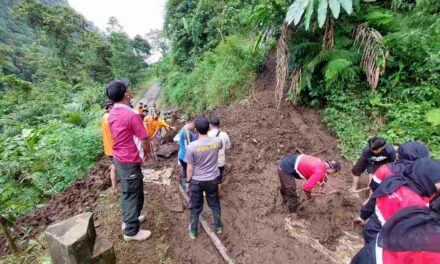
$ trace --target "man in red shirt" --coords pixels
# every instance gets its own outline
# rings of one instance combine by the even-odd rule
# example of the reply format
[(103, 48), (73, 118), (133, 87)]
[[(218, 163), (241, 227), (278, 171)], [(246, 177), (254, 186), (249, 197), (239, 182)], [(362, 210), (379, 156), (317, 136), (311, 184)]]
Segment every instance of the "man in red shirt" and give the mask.
[(150, 143), (148, 135), (145, 130), (141, 117), (132, 109), (131, 104), (132, 94), (129, 88), (130, 83), (128, 79), (124, 79), (119, 81), (114, 81), (109, 84), (106, 90), (109, 99), (116, 103), (110, 113), (109, 120), (110, 129), (114, 143), (113, 144), (113, 160), (116, 170), (117, 177), (120, 182), (121, 194), (121, 205), (123, 222), (122, 227), (124, 234), (124, 240), (128, 241), (133, 240), (143, 240), (148, 239), (151, 235), (150, 230), (140, 230), (140, 222), (146, 219), (140, 214), (144, 203), (143, 180), (143, 176), (141, 168), (141, 163), (150, 158)]
[(287, 202), (289, 213), (287, 221), (294, 225), (300, 223), (296, 221), (297, 217), (298, 198), (296, 190), (296, 184), (295, 179), (306, 180), (302, 187), (306, 195), (307, 199), (312, 199), (311, 195), (312, 189), (320, 183), (325, 182), (328, 174), (333, 174), (341, 169), (341, 164), (337, 161), (324, 161), (312, 156), (303, 154), (299, 155), (294, 154), (286, 157), (279, 162), (278, 174), (281, 182), (281, 189), (280, 189), (283, 200)]

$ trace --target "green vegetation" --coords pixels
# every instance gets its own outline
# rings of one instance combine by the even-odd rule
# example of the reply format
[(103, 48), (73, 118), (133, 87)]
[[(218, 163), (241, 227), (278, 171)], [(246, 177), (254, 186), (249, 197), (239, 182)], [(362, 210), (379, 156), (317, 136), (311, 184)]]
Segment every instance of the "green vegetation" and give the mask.
[[(187, 1), (168, 1), (164, 34), (172, 40), (172, 45), (155, 69), (161, 81), (163, 90), (162, 99), (166, 103), (179, 106), (188, 111), (200, 111), (241, 99), (247, 95), (250, 86), (267, 52), (278, 41), (277, 59), (280, 66), (286, 68), (287, 77), (281, 79), (281, 98), (301, 104), (323, 109), (324, 120), (339, 138), (341, 151), (345, 157), (352, 159), (356, 157), (370, 135), (379, 134), (396, 144), (411, 140), (420, 140), (428, 145), (434, 157), (440, 157), (440, 84), (439, 79), (440, 51), (440, 3), (434, 0), (406, 1), (402, 0), (366, 2), (358, 0), (289, 0), (219, 1), (207, 0)], [(290, 23), (289, 30), (283, 26), (283, 19)], [(283, 87), (290, 87), (287, 91)]]
[(14, 1), (0, 0), (1, 11), (0, 22), (0, 196), (0, 214), (12, 220), (18, 215), (28, 212), (44, 202), (50, 196), (62, 190), (78, 177), (85, 176), (87, 171), (102, 154), (101, 135), (99, 123), (105, 97), (104, 88), (107, 83), (116, 78), (128, 76), (135, 85), (145, 79), (148, 66), (144, 61), (150, 54), (151, 45), (141, 37), (130, 39), (124, 32), (120, 31), (116, 20), (111, 20), (109, 31), (105, 34), (99, 31), (81, 16), (67, 6), (66, 1), (46, 1), (49, 5), (41, 4), (33, 0)]
[(267, 46), (255, 51), (254, 46), (255, 34), (250, 33), (254, 27), (247, 20), (251, 14), (253, 6), (249, 1), (168, 1), (165, 25), (165, 33), (172, 42), (171, 51), (166, 53), (161, 62), (156, 66), (155, 71), (160, 80), (162, 88), (161, 98), (163, 103), (171, 105), (176, 105), (189, 112), (196, 111), (201, 111), (242, 99), (247, 95), (250, 87), (257, 73), (257, 69), (264, 62)]

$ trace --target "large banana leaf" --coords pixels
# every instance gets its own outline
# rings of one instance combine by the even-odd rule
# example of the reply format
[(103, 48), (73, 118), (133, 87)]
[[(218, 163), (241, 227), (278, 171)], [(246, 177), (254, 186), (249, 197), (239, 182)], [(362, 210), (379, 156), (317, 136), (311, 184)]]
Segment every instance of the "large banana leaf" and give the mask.
[(285, 21), (289, 24), (291, 24), (293, 20), (295, 26), (296, 25), (297, 25), (301, 19), (302, 15), (303, 15), (306, 8), (309, 2), (309, 0), (296, 0), (288, 9)]
[(328, 0), (320, 0), (318, 10), (318, 24), (321, 29), (324, 24), (326, 19), (328, 6)]
[(339, 0), (329, 0), (329, 5), (332, 12), (334, 18), (337, 19), (339, 17), (340, 11), (340, 5), (341, 5)]

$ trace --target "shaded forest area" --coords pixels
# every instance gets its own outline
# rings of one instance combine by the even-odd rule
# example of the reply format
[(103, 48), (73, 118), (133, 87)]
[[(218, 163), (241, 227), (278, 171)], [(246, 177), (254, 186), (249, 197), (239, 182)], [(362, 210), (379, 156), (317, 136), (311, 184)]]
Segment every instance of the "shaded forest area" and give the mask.
[(107, 32), (102, 32), (84, 18), (69, 7), (66, 0), (39, 1), (29, 0), (0, 0), (0, 181), (0, 214), (12, 221), (18, 215), (24, 214), (44, 203), (52, 195), (62, 190), (78, 177), (85, 176), (87, 171), (103, 153), (99, 123), (105, 98), (104, 88), (107, 83), (116, 78), (129, 77), (135, 86), (146, 78), (148, 66), (145, 61), (150, 54), (151, 46), (145, 39), (139, 36), (131, 39), (114, 18), (110, 19)]

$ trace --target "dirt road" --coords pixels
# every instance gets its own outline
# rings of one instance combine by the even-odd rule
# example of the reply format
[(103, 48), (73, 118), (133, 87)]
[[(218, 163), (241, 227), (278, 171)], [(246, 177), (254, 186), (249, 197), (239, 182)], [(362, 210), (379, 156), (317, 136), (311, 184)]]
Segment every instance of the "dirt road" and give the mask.
[(160, 95), (160, 87), (158, 83), (154, 83), (150, 85), (140, 89), (142, 90), (138, 96), (136, 96), (135, 105), (137, 105), (141, 100), (145, 105), (145, 103), (150, 107), (155, 103), (156, 103)]

